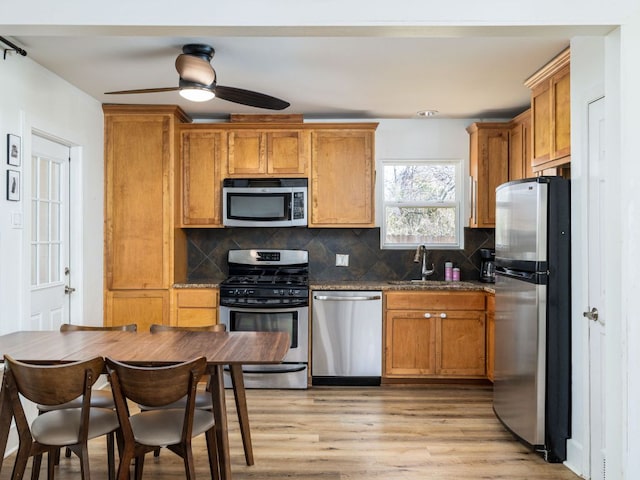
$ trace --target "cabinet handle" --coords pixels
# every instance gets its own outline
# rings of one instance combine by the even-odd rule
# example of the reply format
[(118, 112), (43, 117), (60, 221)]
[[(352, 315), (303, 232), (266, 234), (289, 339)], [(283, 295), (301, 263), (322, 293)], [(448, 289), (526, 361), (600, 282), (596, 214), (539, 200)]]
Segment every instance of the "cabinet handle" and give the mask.
[(440, 318), (447, 318), (447, 314), (443, 312), (443, 313), (440, 314)]
[(425, 313), (424, 316), (424, 318), (431, 318), (431, 314), (429, 313)]

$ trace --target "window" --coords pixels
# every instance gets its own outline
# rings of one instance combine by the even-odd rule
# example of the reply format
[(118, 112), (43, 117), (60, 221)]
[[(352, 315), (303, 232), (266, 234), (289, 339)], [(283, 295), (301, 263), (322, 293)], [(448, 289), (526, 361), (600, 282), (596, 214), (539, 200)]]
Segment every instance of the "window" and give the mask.
[(404, 248), (424, 244), (429, 248), (438, 248), (443, 249), (462, 248), (462, 183), (462, 160), (414, 160), (410, 161), (386, 160), (382, 162), (383, 168), (383, 215), (381, 233), (381, 244), (383, 248)]

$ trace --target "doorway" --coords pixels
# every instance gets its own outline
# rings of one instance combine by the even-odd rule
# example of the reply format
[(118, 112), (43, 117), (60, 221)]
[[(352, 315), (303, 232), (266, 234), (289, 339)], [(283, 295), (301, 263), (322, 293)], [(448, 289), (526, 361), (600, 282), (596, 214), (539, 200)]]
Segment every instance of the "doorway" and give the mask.
[(73, 290), (70, 286), (71, 272), (69, 268), (70, 262), (70, 238), (69, 234), (70, 190), (69, 180), (70, 150), (68, 146), (33, 133), (32, 144), (30, 187), (30, 225), (29, 231), (30, 259), (30, 307), (29, 328), (37, 330), (57, 330), (62, 323), (68, 323), (70, 318), (70, 295)]
[(589, 338), (589, 384), (590, 478), (594, 480), (606, 480), (605, 407), (606, 403), (605, 374), (605, 348), (606, 332), (605, 289), (602, 279), (606, 262), (602, 226), (606, 220), (604, 179), (606, 170), (605, 157), (605, 99), (601, 98), (588, 104), (588, 166), (587, 245), (588, 263), (587, 267), (588, 303), (584, 316), (589, 320), (588, 334)]

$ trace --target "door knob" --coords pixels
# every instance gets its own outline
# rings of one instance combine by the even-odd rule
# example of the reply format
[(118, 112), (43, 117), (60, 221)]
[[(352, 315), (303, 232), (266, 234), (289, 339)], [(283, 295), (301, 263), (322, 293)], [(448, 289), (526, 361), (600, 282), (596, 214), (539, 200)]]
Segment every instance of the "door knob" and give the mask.
[(66, 286), (65, 287), (65, 294), (70, 294), (74, 292), (75, 292), (76, 289), (72, 287)]
[(590, 311), (583, 312), (583, 316), (588, 319), (594, 321), (598, 321), (598, 312), (597, 308), (593, 307)]

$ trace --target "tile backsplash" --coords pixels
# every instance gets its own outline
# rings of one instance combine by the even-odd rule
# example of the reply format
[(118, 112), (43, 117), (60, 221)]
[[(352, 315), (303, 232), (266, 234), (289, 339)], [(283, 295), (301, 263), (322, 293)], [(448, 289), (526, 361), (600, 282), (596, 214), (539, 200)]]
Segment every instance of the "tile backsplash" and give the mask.
[[(188, 242), (188, 282), (220, 282), (227, 276), (227, 251), (232, 249), (268, 248), (279, 249), (301, 249), (309, 251), (311, 281), (379, 281), (411, 279), (420, 278), (420, 265), (413, 262), (415, 250), (381, 250), (380, 245), (380, 229), (320, 229), (298, 228), (227, 228), (223, 229), (186, 229)], [(444, 262), (450, 261), (461, 270), (461, 281), (479, 279), (480, 248), (494, 248), (494, 229), (465, 229), (465, 250), (429, 250), (427, 262), (434, 264), (435, 272), (429, 280), (444, 280)], [(336, 266), (336, 254), (349, 254), (349, 266)]]

